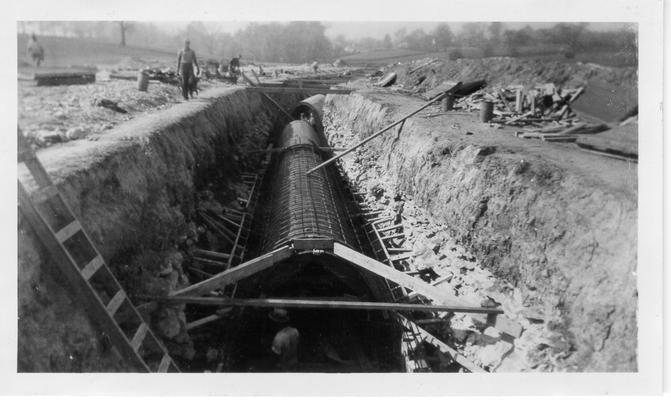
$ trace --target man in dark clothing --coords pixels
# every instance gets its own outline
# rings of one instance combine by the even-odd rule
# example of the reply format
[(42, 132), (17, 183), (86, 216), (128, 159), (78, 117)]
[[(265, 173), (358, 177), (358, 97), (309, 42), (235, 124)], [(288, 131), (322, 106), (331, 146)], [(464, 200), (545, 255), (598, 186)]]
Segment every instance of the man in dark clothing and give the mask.
[(177, 73), (182, 77), (182, 93), (185, 100), (188, 100), (190, 91), (189, 89), (195, 81), (194, 66), (195, 65), (197, 73), (199, 73), (199, 68), (195, 52), (190, 47), (190, 43), (187, 39), (183, 49), (179, 51), (177, 63)]
[(237, 57), (232, 58), (229, 64), (229, 71), (233, 74), (235, 74), (239, 73), (240, 69), (240, 63), (241, 55)]
[(44, 59), (44, 50), (40, 43), (38, 43), (36, 35), (33, 32), (27, 46), (27, 50), (28, 54), (31, 58), (36, 67), (39, 67), (41, 63)]
[(276, 308), (269, 314), (269, 318), (278, 324), (281, 329), (276, 333), (272, 341), (271, 350), (276, 356), (277, 363), (276, 368), (280, 371), (296, 371), (298, 366), (298, 359), (299, 333), (297, 329), (289, 325), (289, 319), (287, 311), (280, 308)]

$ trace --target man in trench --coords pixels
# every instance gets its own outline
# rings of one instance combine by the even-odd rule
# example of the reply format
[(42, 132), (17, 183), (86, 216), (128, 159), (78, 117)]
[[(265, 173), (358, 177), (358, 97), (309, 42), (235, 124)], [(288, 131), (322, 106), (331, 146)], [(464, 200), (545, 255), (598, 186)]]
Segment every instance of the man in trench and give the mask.
[(190, 88), (195, 82), (194, 65), (198, 74), (199, 72), (199, 68), (196, 56), (195, 51), (190, 48), (190, 41), (186, 39), (183, 50), (182, 48), (178, 53), (177, 70), (178, 75), (181, 75), (182, 81), (182, 94), (185, 100), (188, 100), (190, 92)]
[(297, 329), (289, 325), (289, 318), (288, 313), (285, 309), (275, 308), (269, 314), (269, 318), (280, 326), (281, 329), (276, 333), (271, 346), (271, 351), (278, 357), (276, 366), (279, 371), (288, 372), (297, 370), (298, 362), (298, 348), (300, 335)]

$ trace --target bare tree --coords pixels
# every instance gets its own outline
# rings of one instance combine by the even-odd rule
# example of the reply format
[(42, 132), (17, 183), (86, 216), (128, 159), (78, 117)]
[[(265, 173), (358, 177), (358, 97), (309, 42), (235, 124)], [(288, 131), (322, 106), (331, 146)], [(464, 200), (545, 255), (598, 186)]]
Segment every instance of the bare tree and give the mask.
[(126, 33), (131, 31), (133, 27), (133, 24), (127, 21), (117, 21), (118, 25), (119, 25), (121, 38), (120, 45), (122, 46), (126, 46)]
[(501, 22), (491, 22), (488, 27), (487, 30), (489, 35), (489, 39), (490, 41), (493, 45), (497, 45), (501, 42), (501, 38), (504, 27), (503, 23)]
[(454, 36), (448, 24), (442, 23), (436, 27), (432, 33), (436, 44), (441, 50), (445, 51), (453, 44)]

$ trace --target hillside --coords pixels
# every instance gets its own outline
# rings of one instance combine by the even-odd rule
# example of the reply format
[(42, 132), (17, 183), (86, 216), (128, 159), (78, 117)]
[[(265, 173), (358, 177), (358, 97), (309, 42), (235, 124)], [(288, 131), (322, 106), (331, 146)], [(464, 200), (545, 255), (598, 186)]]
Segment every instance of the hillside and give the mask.
[(347, 63), (353, 65), (359, 65), (363, 64), (372, 65), (385, 65), (391, 63), (402, 61), (408, 61), (419, 58), (429, 56), (427, 52), (403, 49), (390, 49), (388, 50), (381, 50), (359, 53), (343, 57), (340, 58)]
[[(139, 58), (151, 64), (158, 63), (174, 63), (178, 49), (171, 51), (156, 49), (127, 46), (123, 47), (117, 44), (101, 42), (89, 39), (70, 38), (49, 36), (41, 36), (37, 38), (45, 49), (45, 59), (43, 65), (47, 67), (63, 67), (73, 65), (106, 65), (115, 64), (127, 58)], [(19, 68), (29, 67), (29, 59), (26, 53), (28, 35), (17, 35), (18, 64)]]

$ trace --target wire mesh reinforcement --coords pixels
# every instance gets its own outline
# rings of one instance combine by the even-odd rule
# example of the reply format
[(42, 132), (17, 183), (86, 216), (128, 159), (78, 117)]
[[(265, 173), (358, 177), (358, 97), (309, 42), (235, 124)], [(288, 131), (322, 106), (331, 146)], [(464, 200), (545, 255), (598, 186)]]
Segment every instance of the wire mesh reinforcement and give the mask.
[[(357, 241), (346, 210), (347, 203), (335, 168), (328, 168), (307, 176), (307, 171), (320, 163), (323, 158), (319, 150), (314, 144), (301, 141), (303, 143), (294, 145), (277, 155), (269, 170), (270, 202), (262, 247), (263, 252), (270, 251), (291, 240), (302, 238), (329, 238), (358, 248)], [(287, 129), (295, 129), (299, 131), (296, 135), (319, 135), (307, 124), (295, 124)]]

